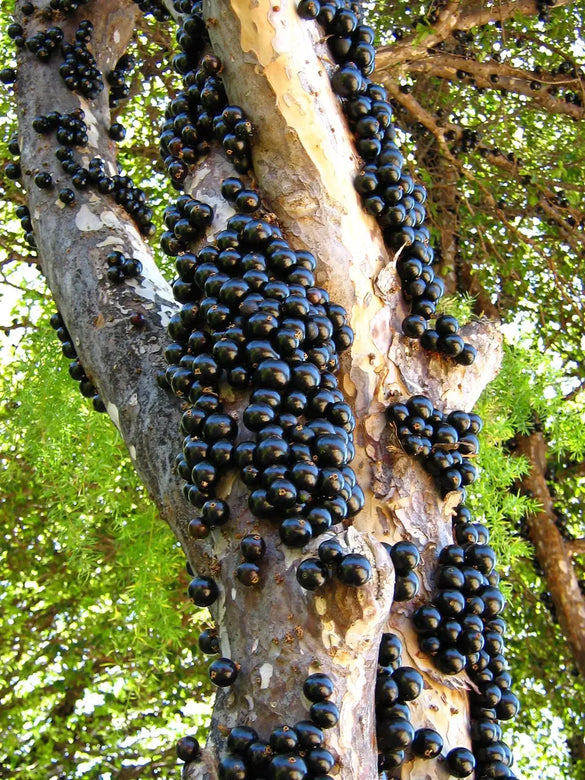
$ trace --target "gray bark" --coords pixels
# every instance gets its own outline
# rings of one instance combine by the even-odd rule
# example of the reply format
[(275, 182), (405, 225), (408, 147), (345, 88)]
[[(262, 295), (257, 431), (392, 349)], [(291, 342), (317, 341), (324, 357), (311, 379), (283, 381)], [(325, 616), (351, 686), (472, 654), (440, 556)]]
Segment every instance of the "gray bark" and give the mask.
[[(380, 634), (390, 629), (405, 640), (404, 662), (421, 670), (426, 690), (412, 706), (414, 727), (433, 726), (445, 737), (446, 749), (469, 743), (466, 682), (441, 676), (418, 651), (408, 616), (429, 591), (436, 549), (451, 541), (451, 499), (441, 500), (429, 476), (397, 447), (385, 422), (384, 409), (389, 402), (423, 391), (440, 408), (470, 409), (487, 382), (497, 373), (502, 341), (491, 325), (477, 321), (466, 328), (465, 337), (479, 349), (479, 359), (467, 370), (430, 356), (399, 332), (405, 311), (396, 274), (374, 221), (363, 213), (351, 182), (359, 164), (326, 74), (330, 66), (321, 48), (317, 26), (299, 21), (292, 2), (208, 0), (205, 6), (214, 48), (223, 61), (225, 85), (231, 101), (242, 105), (255, 125), (254, 169), (266, 202), (295, 248), (309, 248), (319, 256), (318, 281), (347, 309), (357, 338), (344, 362), (339, 383), (357, 413), (356, 456), (353, 465), (368, 502), (352, 528), (332, 529), (354, 550), (364, 552), (376, 569), (370, 584), (356, 591), (333, 581), (315, 595), (302, 590), (294, 580), (298, 562), (316, 549), (318, 539), (301, 554), (282, 547), (270, 525), (249, 516), (243, 486), (231, 476), (219, 488), (230, 500), (233, 519), (207, 543), (194, 544), (185, 531), (191, 513), (172, 467), (182, 439), (178, 432), (180, 405), (154, 386), (154, 373), (163, 366), (164, 325), (176, 305), (134, 226), (120, 208), (95, 193), (79, 194), (74, 207), (59, 207), (55, 190), (40, 191), (30, 183), (36, 170), (51, 170), (57, 189), (63, 176), (52, 154), (52, 140), (36, 134), (29, 128), (33, 115), (54, 109), (91, 108), (67, 91), (50, 68), (25, 55), (19, 70), (19, 112), (23, 170), (44, 272), (88, 372), (106, 401), (142, 479), (198, 573), (212, 572), (220, 584), (221, 597), (211, 610), (219, 625), (222, 653), (242, 665), (237, 682), (217, 696), (208, 746), (203, 762), (186, 767), (185, 778), (214, 778), (227, 729), (236, 724), (251, 724), (265, 738), (275, 726), (306, 718), (308, 706), (299, 693), (305, 676), (318, 669), (332, 676), (342, 719), (327, 735), (327, 745), (337, 756), (335, 780), (372, 780), (377, 777), (373, 693)], [(116, 61), (132, 28), (133, 3), (104, 0), (84, 13), (95, 23), (94, 48), (103, 69)], [(409, 537), (421, 548), (423, 589), (416, 602), (392, 606), (393, 571), (380, 541), (391, 542)], [(245, 589), (235, 578), (241, 535), (257, 528), (269, 541), (261, 586)], [(144, 262), (143, 279), (115, 287), (106, 280), (104, 255), (111, 248), (120, 248)], [(106, 95), (91, 106), (95, 130), (87, 157), (98, 152), (113, 165), (113, 150), (104, 140), (109, 123)], [(217, 205), (221, 170), (213, 156), (190, 181), (192, 192)], [(404, 767), (403, 777), (444, 777), (438, 762), (411, 762)], [(145, 330), (134, 332), (127, 318), (138, 309), (148, 317)], [(238, 416), (244, 401), (235, 397), (229, 408)]]

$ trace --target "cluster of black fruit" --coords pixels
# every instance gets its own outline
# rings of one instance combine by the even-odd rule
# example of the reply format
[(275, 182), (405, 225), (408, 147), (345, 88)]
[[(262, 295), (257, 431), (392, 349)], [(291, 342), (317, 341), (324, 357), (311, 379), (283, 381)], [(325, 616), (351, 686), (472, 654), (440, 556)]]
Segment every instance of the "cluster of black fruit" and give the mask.
[(59, 72), (69, 90), (78, 92), (89, 99), (95, 99), (104, 88), (103, 78), (93, 55), (87, 46), (91, 39), (94, 25), (88, 20), (81, 20), (75, 34), (75, 43), (71, 44), (66, 42), (62, 44), (62, 53), (64, 57), (64, 63), (59, 67)]
[[(339, 711), (331, 699), (334, 689), (331, 679), (323, 673), (315, 673), (308, 676), (303, 683), (303, 694), (310, 703), (310, 719), (299, 721), (292, 726), (282, 725), (273, 730), (266, 741), (261, 739), (256, 731), (248, 726), (237, 726), (231, 729), (227, 741), (227, 752), (220, 760), (218, 772), (220, 780), (239, 780), (269, 777), (275, 780), (306, 780), (313, 778), (320, 780), (331, 780), (328, 772), (335, 766), (336, 758), (324, 745), (324, 730), (335, 726), (339, 718)], [(177, 754), (183, 761), (193, 761), (200, 757), (200, 747), (195, 736), (187, 736), (177, 742)]]
[[(34, 250), (36, 247), (36, 242), (32, 226), (29, 207), (21, 203), (16, 210), (16, 216), (20, 221), (26, 243)], [(17, 159), (6, 164), (5, 169), (5, 174), (8, 179), (16, 181), (20, 179), (22, 174), (20, 162)], [(18, 159), (20, 154), (20, 150), (17, 135), (11, 137), (8, 143), (8, 152)]]
[(87, 4), (90, 0), (50, 0), (50, 8), (66, 15), (70, 15), (74, 13), (82, 6)]
[(108, 73), (106, 77), (109, 87), (109, 105), (111, 109), (117, 109), (123, 100), (127, 99), (130, 93), (130, 85), (126, 80), (127, 74), (131, 71), (135, 64), (135, 60), (133, 56), (126, 53), (119, 59), (114, 68)]
[(413, 543), (405, 541), (400, 541), (393, 545), (383, 543), (389, 554), (392, 561), (395, 573), (395, 587), (393, 601), (398, 602), (403, 602), (413, 599), (417, 594), (419, 590), (420, 584), (418, 576), (415, 571), (420, 562), (420, 554), (417, 548)]
[(24, 38), (24, 31), (21, 25), (17, 23), (10, 24), (7, 31), (9, 36), (19, 48), (24, 46), (41, 61), (46, 62), (50, 61), (54, 53), (60, 53), (65, 59), (58, 70), (68, 89), (79, 92), (88, 98), (93, 99), (102, 91), (104, 86), (101, 74), (97, 66), (95, 59), (86, 44), (91, 40), (93, 25), (89, 20), (82, 20), (75, 34), (75, 42), (71, 44), (65, 41), (62, 27), (54, 26), (39, 31), (27, 39)]
[[(353, 336), (343, 308), (331, 302), (326, 292), (315, 285), (316, 258), (309, 252), (293, 250), (274, 223), (263, 217), (259, 194), (235, 177), (222, 183), (222, 194), (237, 210), (221, 231), (195, 254), (190, 251), (191, 243), (200, 239), (214, 218), (209, 206), (184, 194), (164, 213), (167, 230), (160, 241), (165, 252), (178, 257), (174, 294), (183, 307), (168, 323), (172, 342), (165, 352), (169, 366), (162, 381), (189, 403), (180, 425), (186, 437), (176, 470), (187, 480), (183, 493), (199, 511), (189, 524), (190, 535), (199, 539), (229, 520), (229, 506), (214, 493), (219, 478), (228, 469), (237, 468), (244, 483), (250, 488), (249, 509), (258, 519), (275, 521), (282, 544), (297, 548), (360, 511), (365, 501), (349, 463), (353, 456), (353, 415), (337, 385), (338, 353), (352, 344)], [(248, 170), (251, 126), (239, 108), (227, 105), (220, 77), (221, 63), (215, 56), (195, 57), (206, 34), (199, 3), (177, 2), (177, 10), (187, 13), (177, 37), (184, 51), (173, 63), (184, 79), (184, 88), (168, 109), (161, 146), (169, 174), (179, 190), (188, 171), (214, 140), (220, 143), (238, 171)], [(238, 751), (228, 742), (229, 753), (219, 765), (220, 778), (258, 776), (253, 767), (269, 764), (270, 777), (288, 779), (323, 776), (333, 764), (333, 758), (323, 747), (322, 728), (335, 726), (340, 713), (329, 699), (333, 689), (319, 692), (310, 677), (303, 688), (312, 702), (311, 720), (288, 728), (275, 730), (266, 748), (246, 745)], [(320, 546), (317, 572), (308, 570), (310, 561), (300, 565), (297, 578), (304, 587), (314, 589), (333, 573), (346, 585), (363, 585), (373, 576), (368, 558), (345, 549), (334, 539), (327, 538)], [(260, 582), (260, 565), (267, 547), (260, 533), (250, 533), (239, 542), (243, 560), (235, 573), (242, 584), (250, 586)], [(233, 417), (224, 412), (219, 392), (220, 379), (236, 389), (252, 390), (241, 419), (252, 437), (235, 445), (238, 427)], [(193, 575), (188, 594), (198, 606), (211, 606), (220, 593), (212, 577)], [(211, 663), (208, 674), (214, 684), (225, 688), (236, 680), (240, 665), (222, 656)], [(198, 641), (203, 652), (220, 653), (216, 632), (205, 630)], [(187, 760), (194, 754), (192, 740), (184, 753), (179, 743), (179, 755)]]
[(117, 284), (121, 283), (128, 278), (138, 277), (142, 271), (142, 263), (135, 258), (128, 258), (123, 253), (118, 250), (113, 250), (106, 255), (106, 260), (108, 267), (107, 276), (109, 280)]
[[(85, 190), (92, 186), (100, 193), (110, 195), (135, 221), (142, 235), (153, 235), (155, 228), (152, 219), (152, 211), (146, 204), (146, 197), (143, 190), (135, 186), (131, 178), (120, 173), (111, 177), (106, 174), (105, 165), (102, 159), (97, 157), (91, 159), (87, 169), (75, 161), (73, 147), (86, 145), (88, 138), (86, 124), (84, 120), (85, 115), (83, 109), (76, 109), (71, 112), (63, 114), (55, 110), (46, 115), (39, 115), (33, 119), (33, 127), (38, 133), (45, 134), (55, 132), (58, 145), (55, 154), (64, 172), (71, 176), (71, 180), (76, 190)], [(52, 179), (49, 173), (42, 172), (35, 175), (35, 183), (42, 188), (52, 187)], [(71, 204), (75, 199), (75, 191), (69, 188), (62, 188), (59, 192), (59, 198), (65, 204)]]
[(513, 718), (519, 707), (517, 697), (510, 691), (511, 679), (504, 653), (505, 624), (500, 615), (505, 603), (498, 586), (500, 577), (495, 568), (496, 556), (489, 544), (489, 533), (483, 524), (473, 522), (470, 510), (464, 506), (465, 485), (476, 478), (475, 467), (467, 477), (468, 458), (478, 453), (477, 433), (481, 430), (481, 420), (476, 414), (459, 411), (444, 415), (424, 396), (415, 396), (402, 403), (389, 406), (388, 416), (395, 425), (403, 448), (410, 454), (419, 456), (426, 470), (437, 479), (442, 495), (457, 489), (462, 495), (462, 502), (453, 517), (455, 543), (441, 550), (435, 581), (436, 590), (431, 603), (423, 604), (413, 613), (413, 624), (418, 634), (421, 649), (432, 657), (438, 669), (444, 674), (453, 675), (466, 670), (477, 690), (470, 693), (474, 753), (480, 777), (513, 777), (509, 769), (512, 759), (510, 750), (501, 740), (501, 730), (497, 721)]
[[(243, 481), (252, 489), (248, 506), (259, 519), (276, 519), (283, 543), (297, 548), (360, 509), (363, 499), (351, 470), (353, 417), (336, 383), (337, 351), (352, 343), (343, 310), (331, 304), (325, 292), (314, 286), (315, 257), (292, 250), (275, 225), (261, 217), (259, 196), (237, 179), (226, 179), (222, 188), (223, 196), (234, 203), (237, 211), (214, 241), (192, 254), (189, 243), (200, 238), (214, 216), (205, 204), (183, 195), (164, 215), (168, 230), (162, 240), (166, 252), (178, 256), (174, 292), (183, 307), (168, 325), (173, 342), (165, 352), (169, 366), (162, 380), (180, 397), (190, 400), (180, 425), (186, 437), (176, 468), (186, 480), (185, 495), (200, 511), (190, 524), (190, 534), (199, 539), (229, 520), (229, 506), (215, 495), (216, 482), (226, 468), (238, 467)], [(171, 176), (179, 190), (190, 168), (208, 148), (207, 144), (246, 120), (239, 109), (227, 108), (217, 58), (208, 55), (200, 65), (194, 61), (206, 36), (198, 2), (177, 1), (176, 10), (188, 14), (189, 31), (183, 28), (177, 36), (184, 50), (174, 65), (184, 78), (185, 89), (167, 114), (162, 149)], [(257, 755), (274, 778), (303, 778), (307, 771), (280, 736), (251, 750), (258, 737), (254, 732), (236, 750), (236, 736), (220, 766), (220, 778), (245, 777)], [(360, 585), (371, 577), (367, 559), (346, 552), (336, 538), (325, 538), (316, 557), (303, 561), (296, 575), (301, 585), (311, 590), (322, 585), (333, 571), (349, 584)], [(385, 750), (388, 769), (404, 760), (403, 745), (431, 758), (441, 739), (431, 730), (422, 730), (417, 741), (403, 710), (381, 719), (379, 742)], [(219, 393), (220, 378), (235, 388), (253, 388), (243, 421), (257, 439), (234, 445), (237, 428), (234, 418), (223, 410)], [(257, 583), (266, 546), (259, 532), (244, 537), (238, 579), (249, 586)], [(344, 64), (333, 83), (339, 95), (355, 77), (361, 85), (342, 97), (384, 103), (385, 95), (356, 68)], [(397, 226), (392, 232), (404, 244), (426, 250), (420, 264), (425, 286), (433, 283), (427, 231), (420, 224)], [(411, 577), (419, 553), (400, 542), (389, 550), (407, 592), (419, 589)], [(396, 685), (399, 695), (390, 707), (402, 706), (417, 685), (415, 670), (388, 669), (386, 686)], [(188, 591), (195, 604), (209, 607), (219, 596), (218, 586), (210, 576), (194, 576)], [(232, 685), (240, 666), (229, 658), (217, 658), (209, 668), (211, 680), (220, 687)], [(446, 758), (450, 773), (463, 778), (472, 772), (476, 761), (470, 751), (458, 747)], [(444, 424), (455, 431), (455, 448), (441, 441), (456, 467), (464, 462), (458, 448), (474, 418)], [(449, 344), (457, 333), (452, 318), (446, 318), (437, 326), (435, 348), (441, 338)], [(178, 743), (179, 757), (190, 761), (200, 753), (195, 739), (188, 737)], [(216, 631), (204, 631), (198, 643), (204, 652), (220, 653)], [(348, 23), (341, 4), (319, 6), (317, 16), (325, 7), (340, 24)], [(361, 66), (367, 73), (371, 42), (366, 32), (360, 48)], [(282, 765), (265, 752), (273, 743), (286, 746)], [(476, 716), (477, 743), (487, 739)], [(345, 35), (335, 33), (340, 61)], [(460, 447), (469, 455), (478, 451), (469, 440)], [(363, 134), (362, 151), (372, 147), (371, 135)], [(467, 535), (480, 539), (474, 523), (467, 524)], [(409, 196), (416, 190), (412, 179), (402, 190)], [(388, 110), (379, 108), (379, 117), (390, 117)], [(347, 580), (340, 563), (347, 560)], [(407, 201), (414, 214), (421, 212)], [(193, 87), (191, 106), (188, 92)]]
[(320, 2), (316, 0), (301, 0), (297, 9), (302, 18), (317, 20), (323, 26), (332, 56), (339, 66), (331, 78), (332, 88), (342, 101), (342, 107), (354, 137), (356, 149), (365, 164), (355, 180), (355, 186), (362, 199), (364, 209), (376, 218), (382, 229), (385, 242), (393, 250), (401, 250), (397, 268), (405, 298), (411, 303), (411, 314), (403, 321), (403, 333), (410, 338), (419, 339), (423, 348), (452, 358), (461, 365), (471, 365), (475, 360), (476, 352), (473, 346), (465, 343), (458, 333), (459, 326), (453, 317), (448, 331), (443, 332), (437, 324), (433, 329), (428, 322), (435, 317), (437, 304), (444, 291), (444, 286), (435, 276), (433, 269), (433, 250), (429, 244), (430, 234), (425, 224), (426, 212), (424, 205), (427, 192), (404, 171), (404, 159), (396, 142), (396, 133), (392, 120), (392, 111), (385, 88), (369, 79), (375, 66), (374, 33), (373, 28), (360, 23), (357, 6), (348, 2)]
[[(188, 36), (189, 44), (185, 43), (184, 36), (178, 35), (181, 45), (194, 48), (184, 52), (185, 60), (180, 63), (184, 78), (184, 88), (169, 105), (165, 118), (160, 144), (160, 152), (170, 178), (176, 188), (180, 190), (188, 171), (188, 166), (195, 163), (209, 152), (209, 144), (214, 140), (219, 141), (238, 173), (245, 173), (251, 168), (250, 141), (252, 134), (252, 125), (244, 116), (242, 110), (235, 106), (228, 106), (220, 74), (221, 64), (218, 58), (212, 55), (204, 56), (199, 67), (193, 67), (193, 58), (200, 47), (200, 42), (195, 43), (192, 36)], [(201, 17), (189, 16), (185, 19), (188, 25)]]
[[(169, 366), (164, 377), (175, 393), (193, 404), (183, 415), (182, 428), (187, 435), (177, 469), (188, 481), (184, 491), (191, 502), (200, 508), (208, 499), (225, 468), (239, 468), (241, 479), (250, 489), (249, 508), (257, 518), (277, 520), (282, 543), (300, 548), (334, 524), (353, 516), (363, 507), (364, 497), (348, 464), (355, 453), (351, 435), (355, 424), (350, 407), (345, 403), (333, 371), (338, 369), (338, 353), (350, 345), (353, 337), (343, 308), (330, 302), (327, 293), (314, 285), (315, 258), (307, 251), (293, 251), (275, 226), (256, 216), (259, 203), (256, 192), (246, 189), (238, 178), (228, 178), (222, 184), (223, 196), (245, 208), (229, 219), (225, 229), (195, 255), (185, 250), (176, 261), (179, 277), (173, 285), (175, 296), (184, 306), (168, 325), (172, 341), (165, 352)], [(218, 387), (222, 378), (235, 388), (253, 388), (241, 420), (255, 438), (232, 446), (238, 430), (234, 419), (222, 411)], [(209, 222), (211, 217), (201, 203), (182, 195), (166, 224), (178, 228), (189, 208)], [(337, 569), (342, 579), (350, 563), (344, 558)], [(221, 524), (202, 517), (204, 525)], [(171, 240), (163, 241), (167, 251)]]
[[(460, 411), (454, 411), (446, 415), (434, 407), (431, 400), (421, 394), (410, 398), (404, 403), (395, 403), (390, 405), (387, 410), (388, 419), (395, 425), (399, 441), (407, 454), (420, 458), (425, 470), (437, 479), (443, 496), (456, 489), (461, 495), (461, 501), (465, 500), (467, 487), (477, 479), (477, 469), (471, 461), (479, 452), (479, 442), (477, 436), (482, 426), (481, 418), (477, 414)], [(446, 314), (437, 319), (437, 326), (441, 328), (442, 322), (453, 319)]]
[(45, 30), (41, 30), (25, 40), (25, 45), (28, 50), (43, 62), (49, 62), (54, 53), (58, 52), (64, 37), (63, 30), (56, 25)]
[(36, 242), (33, 231), (29, 208), (25, 204), (17, 206), (16, 215), (20, 221), (23, 230), (25, 235), (25, 239), (27, 243), (31, 248), (36, 249)]
[(495, 569), (496, 558), (493, 550), (488, 544), (489, 538), (483, 526), (471, 523), (471, 516), (468, 509), (461, 507), (455, 517), (456, 525), (466, 525), (480, 536), (470, 534), (474, 541), (446, 546), (440, 553), (435, 579), (436, 591), (431, 603), (423, 605), (413, 613), (413, 624), (418, 634), (421, 649), (432, 656), (438, 668), (445, 674), (452, 675), (465, 670), (476, 688), (470, 692), (472, 745), (477, 767), (477, 777), (513, 778), (510, 768), (513, 760), (510, 749), (501, 739), (501, 729), (497, 720), (507, 720), (514, 717), (520, 707), (517, 698), (510, 690), (511, 682), (504, 646), (505, 624), (500, 614), (504, 606), (504, 599), (498, 588), (499, 576)]
[(20, 149), (17, 135), (15, 135), (9, 140), (8, 148), (9, 153), (17, 159), (7, 163), (4, 170), (5, 174), (8, 179), (16, 181), (21, 178), (22, 172), (19, 159), (20, 153)]
[[(207, 228), (211, 225), (213, 218), (213, 212), (210, 206), (185, 194), (178, 197), (175, 203), (166, 208), (163, 216), (166, 229), (163, 233), (160, 241), (162, 250), (172, 257), (188, 251), (191, 242), (194, 242), (203, 237)], [(187, 302), (191, 296), (191, 280), (182, 280), (180, 275), (173, 287), (175, 298), (182, 303)]]
[(168, 11), (160, 0), (133, 0), (138, 6), (144, 15), (151, 15), (158, 21), (165, 21), (169, 19), (170, 15)]
[[(402, 643), (397, 635), (385, 632), (382, 636), (378, 658), (378, 667), (375, 691), (376, 723), (376, 734), (379, 751), (378, 766), (382, 780), (386, 780), (390, 776), (386, 772), (393, 772), (405, 762), (408, 752), (414, 757), (427, 760), (440, 757), (443, 749), (443, 739), (435, 730), (428, 728), (420, 728), (415, 731), (411, 723), (408, 702), (417, 699), (424, 687), (423, 679), (419, 672), (412, 667), (402, 666)], [(476, 766), (473, 754), (465, 748), (458, 747), (449, 751), (444, 759), (447, 768), (450, 774), (456, 777), (468, 777)]]
[(334, 575), (344, 584), (358, 587), (365, 584), (371, 577), (371, 568), (366, 558), (345, 548), (338, 538), (328, 537), (319, 545), (318, 556), (305, 559), (299, 564), (296, 574), (297, 581), (303, 588), (313, 591), (321, 587)]
[(60, 314), (57, 312), (50, 317), (50, 325), (55, 331), (60, 342), (63, 355), (71, 361), (69, 365), (69, 373), (72, 379), (79, 383), (79, 390), (84, 397), (92, 400), (94, 410), (98, 412), (107, 412), (104, 403), (97, 390), (88, 377), (79, 359), (72, 339)]

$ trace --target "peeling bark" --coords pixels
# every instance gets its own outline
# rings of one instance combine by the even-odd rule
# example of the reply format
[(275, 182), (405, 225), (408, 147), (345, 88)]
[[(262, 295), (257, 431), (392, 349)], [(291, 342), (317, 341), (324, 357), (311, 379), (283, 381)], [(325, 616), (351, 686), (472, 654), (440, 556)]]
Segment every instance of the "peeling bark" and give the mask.
[(548, 589), (551, 594), (561, 629), (568, 643), (580, 674), (585, 676), (585, 599), (580, 589), (571, 558), (572, 549), (570, 544), (565, 543), (555, 523), (556, 516), (545, 476), (547, 466), (546, 461), (547, 446), (543, 436), (539, 431), (525, 436), (519, 435), (515, 438), (516, 454), (525, 456), (531, 465), (531, 472), (522, 478), (523, 489), (531, 492), (542, 507), (540, 511), (527, 517), (527, 526), (530, 539), (534, 546), (538, 562), (544, 573)]

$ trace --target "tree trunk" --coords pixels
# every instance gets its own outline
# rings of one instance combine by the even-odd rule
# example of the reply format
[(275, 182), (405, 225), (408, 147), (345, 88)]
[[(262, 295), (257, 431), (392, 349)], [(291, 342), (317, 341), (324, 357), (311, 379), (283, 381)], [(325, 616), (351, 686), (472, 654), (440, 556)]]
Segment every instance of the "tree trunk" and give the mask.
[[(419, 392), (428, 395), (439, 409), (471, 409), (485, 385), (498, 372), (502, 341), (491, 325), (479, 322), (465, 328), (465, 336), (478, 350), (478, 360), (466, 369), (424, 352), (416, 342), (401, 335), (400, 323), (406, 314), (397, 275), (374, 219), (364, 214), (352, 184), (359, 163), (327, 75), (331, 67), (316, 24), (300, 21), (292, 1), (207, 0), (204, 9), (214, 50), (223, 61), (223, 78), (230, 101), (242, 106), (255, 127), (253, 168), (266, 203), (295, 249), (308, 248), (318, 256), (317, 282), (347, 309), (356, 338), (349, 356), (343, 357), (339, 383), (356, 415), (354, 470), (366, 495), (366, 505), (351, 527), (335, 526), (332, 531), (348, 548), (367, 556), (375, 572), (369, 584), (356, 590), (333, 579), (315, 595), (299, 587), (294, 576), (300, 560), (316, 552), (321, 536), (299, 553), (283, 546), (270, 523), (253, 518), (247, 507), (247, 491), (233, 473), (223, 480), (218, 495), (230, 497), (231, 524), (213, 532), (208, 543), (194, 543), (186, 531), (191, 514), (172, 466), (180, 445), (180, 405), (154, 386), (166, 339), (164, 328), (170, 314), (178, 308), (135, 227), (122, 210), (92, 190), (79, 194), (74, 206), (61, 207), (55, 195), (63, 176), (52, 154), (52, 139), (32, 132), (31, 117), (58, 107), (62, 112), (81, 105), (92, 127), (86, 157), (98, 153), (113, 166), (113, 151), (106, 139), (109, 119), (105, 92), (92, 105), (68, 92), (49, 67), (25, 53), (19, 65), (19, 84), (35, 84), (35, 89), (18, 89), (22, 165), (43, 269), (88, 374), (98, 388), (144, 482), (198, 574), (212, 574), (220, 584), (220, 597), (211, 610), (220, 630), (221, 654), (241, 665), (235, 684), (217, 695), (204, 761), (186, 765), (185, 777), (214, 779), (229, 727), (250, 724), (265, 739), (274, 727), (308, 718), (308, 703), (300, 694), (304, 678), (321, 670), (333, 679), (340, 721), (327, 735), (327, 746), (338, 759), (332, 774), (337, 780), (372, 780), (378, 776), (373, 697), (381, 632), (394, 631), (404, 642), (403, 663), (421, 670), (426, 688), (412, 706), (413, 727), (432, 726), (445, 738), (445, 750), (469, 743), (468, 682), (439, 674), (419, 651), (410, 620), (412, 612), (430, 593), (437, 549), (451, 542), (452, 497), (442, 500), (430, 476), (397, 446), (383, 412), (388, 404)], [(134, 5), (126, 0), (104, 0), (83, 10), (95, 25), (93, 48), (103, 71), (121, 55), (132, 28)], [(394, 543), (402, 539), (414, 540), (422, 555), (420, 595), (414, 601), (392, 605), (394, 577), (389, 557), (380, 542)], [(215, 206), (214, 232), (231, 212), (218, 193), (222, 178), (233, 171), (214, 151), (188, 181), (189, 192)], [(235, 579), (240, 538), (252, 529), (260, 531), (268, 543), (260, 587), (245, 588)], [(115, 287), (106, 278), (105, 254), (114, 247), (140, 259), (145, 267), (141, 279)], [(402, 778), (447, 777), (441, 763), (416, 761), (403, 765)], [(52, 190), (38, 190), (31, 182), (37, 170), (51, 170), (55, 184)], [(233, 394), (225, 399), (233, 415), (240, 419), (245, 399)], [(147, 327), (137, 332), (128, 319), (136, 310), (146, 315)], [(36, 13), (27, 33), (43, 25)]]

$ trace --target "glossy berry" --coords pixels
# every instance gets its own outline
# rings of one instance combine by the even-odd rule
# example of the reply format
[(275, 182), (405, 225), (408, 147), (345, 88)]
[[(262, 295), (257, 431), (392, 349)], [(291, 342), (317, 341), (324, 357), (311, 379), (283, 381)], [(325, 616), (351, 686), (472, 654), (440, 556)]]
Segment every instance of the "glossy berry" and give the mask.
[(413, 543), (406, 541), (400, 541), (392, 546), (390, 554), (397, 575), (402, 576), (408, 575), (420, 562), (420, 555), (417, 548)]
[(324, 775), (331, 770), (335, 763), (335, 757), (327, 750), (324, 748), (318, 747), (311, 750), (306, 754), (305, 759), (306, 764), (311, 776), (320, 776)]
[(334, 690), (332, 681), (328, 676), (322, 673), (314, 673), (306, 678), (303, 684), (303, 693), (310, 702), (319, 702), (330, 698), (333, 694)]
[(310, 708), (310, 718), (316, 725), (323, 729), (333, 728), (337, 723), (339, 719), (339, 711), (336, 705), (330, 701), (326, 700), (324, 701), (318, 701), (312, 704)]
[(413, 614), (413, 625), (418, 634), (431, 634), (437, 630), (441, 622), (441, 614), (436, 608), (429, 604), (420, 606)]
[(51, 174), (47, 172), (40, 172), (35, 175), (34, 180), (36, 186), (40, 189), (48, 189), (52, 187), (53, 182)]
[(320, 747), (323, 744), (324, 736), (322, 729), (309, 720), (303, 720), (294, 724), (294, 729), (297, 735), (299, 742), (299, 747), (304, 750), (309, 750)]
[(287, 753), (294, 752), (297, 746), (298, 740), (296, 732), (288, 726), (284, 725), (273, 730), (270, 735), (269, 742), (270, 746), (275, 753)]
[(344, 548), (337, 539), (331, 538), (323, 541), (319, 546), (318, 551), (319, 559), (326, 564), (336, 564), (340, 561), (344, 554)]
[(392, 674), (392, 678), (397, 684), (401, 701), (411, 701), (417, 698), (423, 690), (423, 681), (422, 677), (418, 671), (411, 667), (404, 666), (396, 669)]
[(218, 766), (218, 770), (219, 780), (246, 780), (248, 775), (245, 762), (241, 756), (228, 754), (221, 759)]
[(220, 658), (212, 662), (212, 663), (209, 667), (209, 675), (211, 682), (220, 687), (227, 687), (233, 684), (237, 678), (238, 670), (238, 666), (231, 659), (225, 658)]
[(307, 776), (307, 767), (304, 761), (300, 756), (293, 754), (282, 754), (274, 756), (270, 765), (268, 776), (269, 780), (304, 780)]
[(258, 739), (258, 734), (253, 728), (246, 726), (236, 726), (231, 729), (227, 739), (227, 747), (230, 752), (239, 755), (245, 755), (250, 745)]
[(414, 738), (414, 729), (409, 721), (400, 717), (396, 717), (377, 721), (376, 736), (379, 748), (383, 751), (403, 750), (410, 746)]
[(199, 636), (198, 644), (201, 651), (206, 654), (218, 654), (220, 650), (219, 640), (216, 629), (205, 629)]
[(375, 696), (376, 710), (379, 715), (382, 708), (386, 709), (393, 706), (399, 700), (399, 689), (395, 679), (394, 681), (390, 675), (376, 677), (376, 681)]
[(116, 122), (111, 125), (109, 129), (109, 136), (111, 140), (118, 142), (123, 141), (126, 135), (126, 130), (122, 124)]
[(475, 760), (473, 754), (466, 748), (458, 747), (453, 749), (447, 754), (445, 763), (447, 768), (451, 775), (461, 778), (469, 776), (474, 771), (475, 765)]
[(189, 595), (196, 605), (202, 607), (210, 606), (218, 598), (219, 590), (215, 580), (207, 577), (196, 577), (190, 582), (188, 590)]
[(328, 576), (328, 572), (326, 567), (318, 558), (308, 558), (300, 563), (296, 573), (296, 577), (301, 587), (311, 591), (315, 590), (322, 586), (326, 583)]
[(415, 756), (426, 759), (435, 758), (440, 755), (443, 748), (443, 740), (437, 732), (429, 728), (421, 728), (416, 731), (412, 742), (411, 749)]
[(255, 563), (246, 561), (239, 565), (236, 570), (236, 577), (244, 586), (253, 586), (258, 584), (261, 578), (260, 567)]
[(266, 550), (266, 545), (263, 538), (258, 534), (251, 534), (242, 538), (240, 545), (241, 552), (246, 561), (255, 562), (259, 561), (264, 557)]
[(407, 576), (397, 576), (395, 581), (394, 598), (394, 602), (404, 602), (413, 599), (417, 594), (419, 590), (420, 584), (417, 574), (412, 570)]
[(294, 516), (285, 519), (281, 524), (279, 530), (279, 534), (282, 541), (286, 546), (297, 548), (302, 548), (312, 539), (312, 529), (310, 523), (304, 518), (300, 516)]
[(399, 660), (402, 652), (402, 643), (397, 635), (390, 633), (383, 633), (381, 641), (378, 656), (378, 663), (383, 666), (387, 666)]
[(370, 580), (372, 576), (372, 567), (368, 560), (365, 556), (354, 553), (349, 553), (341, 558), (337, 564), (336, 569), (337, 576), (344, 584), (357, 587), (362, 586)]
[(247, 747), (245, 758), (248, 769), (260, 776), (265, 775), (269, 768), (272, 756), (272, 750), (268, 744), (261, 740), (255, 740)]
[(194, 736), (185, 736), (178, 740), (176, 744), (176, 752), (179, 759), (185, 762), (196, 760), (200, 757), (201, 753), (200, 745)]

